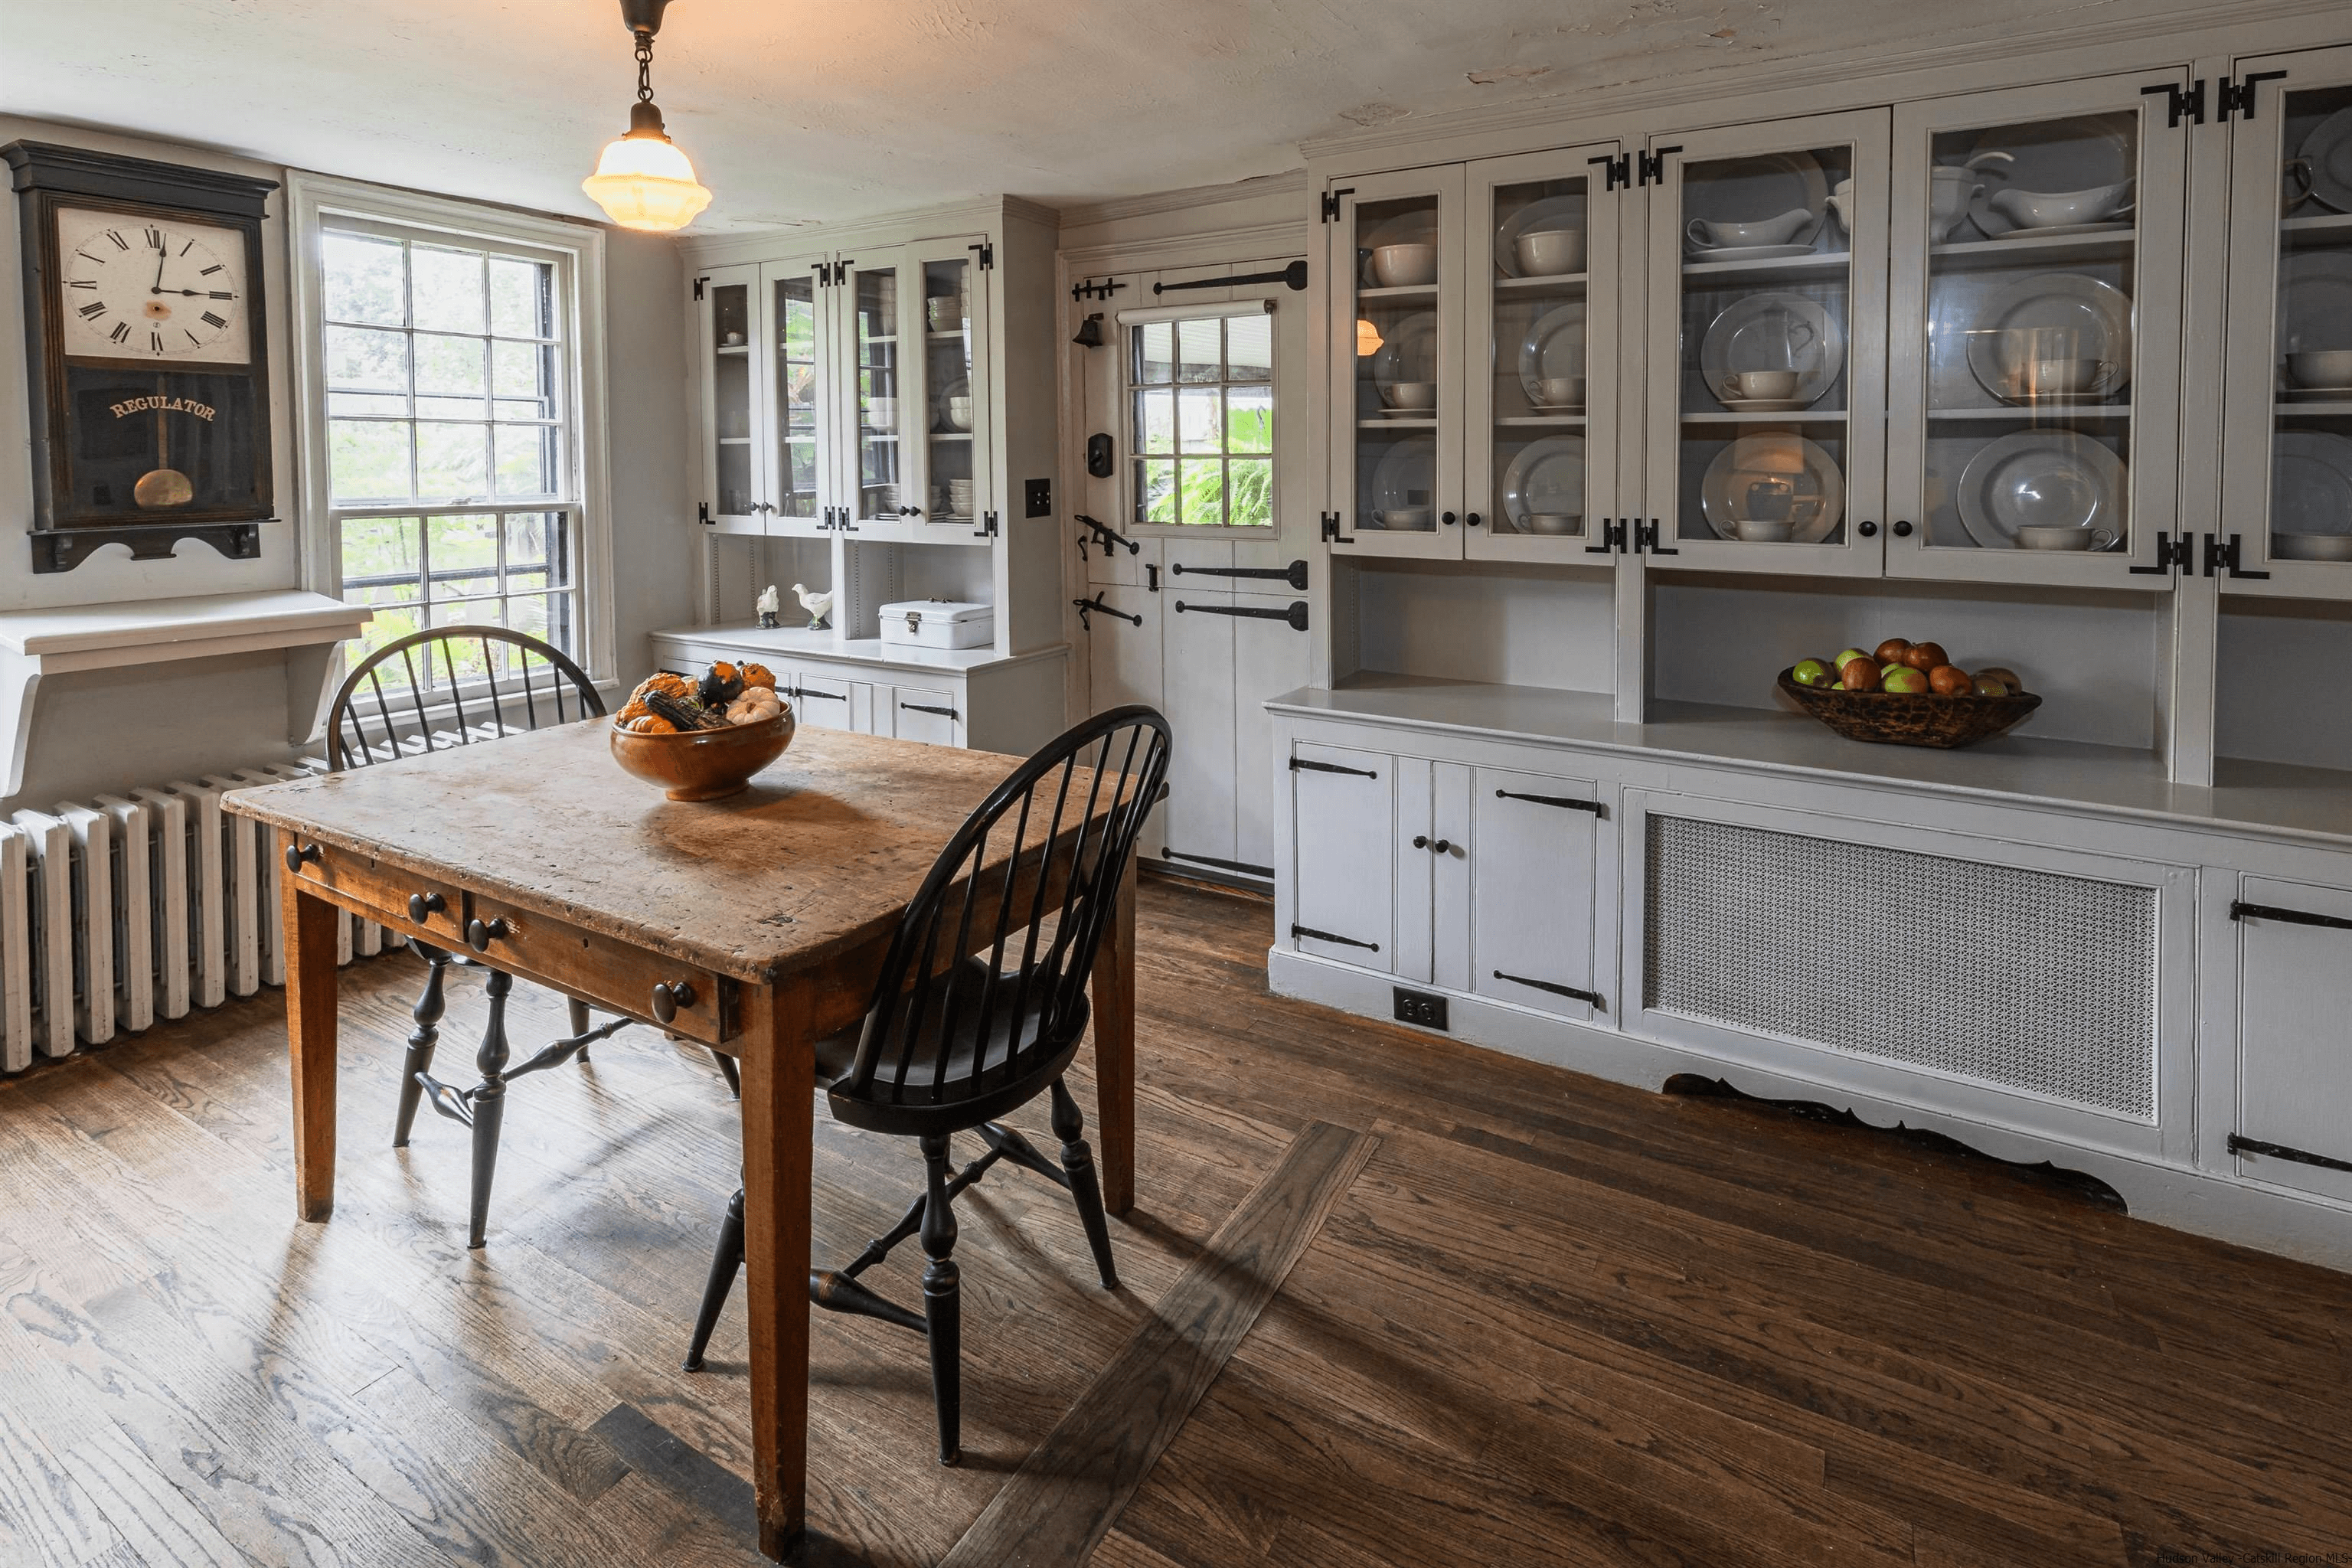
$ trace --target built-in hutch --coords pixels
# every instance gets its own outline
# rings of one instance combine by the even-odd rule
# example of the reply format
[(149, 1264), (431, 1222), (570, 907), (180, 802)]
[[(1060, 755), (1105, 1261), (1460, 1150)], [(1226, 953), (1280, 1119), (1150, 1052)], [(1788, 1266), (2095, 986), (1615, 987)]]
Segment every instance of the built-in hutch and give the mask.
[[(1419, 123), (1308, 149), (1316, 270), (1311, 676), (1272, 703), (1276, 988), (1654, 1088), (1682, 1072), (1943, 1131), (1995, 1154), (2090, 1171), (2151, 1218), (2352, 1263), (2352, 708), (2340, 694), (2352, 658), (2352, 54), (2333, 22), (2271, 8), (2217, 30), (1939, 60), (1874, 79), (1859, 72), (1588, 100), (1546, 122)], [(2045, 702), (2021, 730), (1960, 752), (1861, 744), (1838, 738), (1777, 696), (1782, 668), (1893, 636), (1937, 640), (1964, 666), (2007, 665)]]
[[(666, 665), (750, 657), (772, 666), (807, 722), (945, 743), (1025, 752), (1061, 727), (1066, 657), (1054, 511), (1053, 278), (1055, 216), (1007, 197), (841, 227), (701, 241), (688, 247), (688, 318), (696, 375), (692, 447), (704, 561), (703, 625), (654, 633), (655, 657)], [(881, 605), (928, 599), (989, 606), (990, 635), (973, 648), (918, 648), (885, 637)], [(783, 590), (778, 628), (757, 626), (756, 595), (772, 584)], [(792, 588), (833, 597), (829, 625), (815, 631)]]

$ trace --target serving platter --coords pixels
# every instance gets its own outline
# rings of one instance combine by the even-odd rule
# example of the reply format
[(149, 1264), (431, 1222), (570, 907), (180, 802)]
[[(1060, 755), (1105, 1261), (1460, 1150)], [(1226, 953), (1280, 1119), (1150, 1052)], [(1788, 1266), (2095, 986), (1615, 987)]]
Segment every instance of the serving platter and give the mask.
[(1569, 435), (1538, 439), (1521, 450), (1506, 468), (1502, 485), (1503, 510), (1515, 531), (1531, 532), (1528, 521), (1530, 514), (1559, 514), (1580, 517), (1584, 510), (1586, 445), (1583, 436)]
[(2130, 380), (2132, 354), (2131, 304), (2128, 295), (2099, 279), (2074, 273), (2042, 273), (2023, 279), (1988, 298), (1967, 329), (1967, 357), (1971, 371), (1982, 387), (2003, 403), (2018, 403), (2016, 369), (2003, 347), (2006, 333), (2030, 330), (2074, 331), (2082, 334), (2075, 357), (2101, 360), (2106, 366), (2090, 386), (2074, 395), (2083, 401), (2114, 397)]
[(2274, 433), (2270, 526), (2274, 536), (2281, 533), (2335, 536), (2352, 535), (2352, 438), (2324, 431), (2284, 430)]
[(1828, 539), (1842, 521), (1845, 494), (1842, 471), (1825, 449), (1811, 440), (1781, 431), (1747, 435), (1727, 445), (1709, 465), (1700, 482), (1702, 516), (1719, 539), (1736, 540), (1734, 525), (1744, 514), (1742, 505), (1752, 485), (1769, 479), (1784, 480), (1792, 486), (1790, 543), (1819, 543)]
[(1963, 527), (1980, 548), (2021, 549), (2016, 530), (2028, 526), (2065, 526), (2106, 529), (2119, 541), (2126, 538), (2127, 469), (2122, 460), (2105, 446), (2077, 431), (2029, 429), (2000, 437), (1978, 451), (1963, 469), (1955, 490)]
[(1581, 300), (1560, 304), (1535, 320), (1520, 346), (1517, 365), (1521, 384), (1531, 406), (1540, 406), (1540, 382), (1545, 379), (1581, 377), (1587, 375), (1587, 305)]
[[(1700, 344), (1700, 372), (1710, 394), (1721, 403), (1726, 378), (1738, 372), (1797, 369), (1799, 384), (1791, 398), (1769, 400), (1777, 407), (1790, 409), (1810, 406), (1834, 384), (1844, 368), (1845, 344), (1839, 323), (1822, 304), (1805, 296), (1778, 291), (1747, 295), (1724, 310), (1710, 325)], [(1811, 361), (1810, 364), (1777, 363), (1770, 319), (1778, 312), (1811, 334), (1802, 345), (1792, 344), (1788, 360)]]

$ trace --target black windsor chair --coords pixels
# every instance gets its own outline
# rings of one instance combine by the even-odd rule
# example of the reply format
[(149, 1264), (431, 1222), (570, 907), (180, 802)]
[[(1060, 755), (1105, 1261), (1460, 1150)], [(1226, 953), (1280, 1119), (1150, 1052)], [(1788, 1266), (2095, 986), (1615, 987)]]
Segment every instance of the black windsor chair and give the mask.
[[(1171, 746), (1167, 721), (1149, 706), (1114, 709), (1073, 727), (1015, 769), (962, 824), (908, 905), (886, 956), (866, 1018), (814, 1047), (833, 1117), (853, 1128), (917, 1138), (928, 1169), (927, 1186), (893, 1229), (840, 1270), (810, 1271), (811, 1300), (825, 1310), (871, 1316), (928, 1335), (942, 1464), (960, 1458), (960, 1290), (951, 1202), (1001, 1159), (1037, 1173), (1071, 1192), (1105, 1289), (1118, 1285), (1099, 1185), (1080, 1110), (1063, 1081), (1090, 1019), (1086, 985), (1144, 821), (1161, 791)], [(743, 1258), (743, 1193), (739, 1189), (727, 1208), (685, 1368), (697, 1371)], [(920, 1316), (877, 1295), (856, 1279), (918, 1231), (927, 1259)], [(1043, 1093), (1051, 1093), (1051, 1126), (1061, 1145), (1059, 1166), (1000, 1120)], [(988, 1151), (958, 1172), (950, 1163), (950, 1136), (976, 1130)]]

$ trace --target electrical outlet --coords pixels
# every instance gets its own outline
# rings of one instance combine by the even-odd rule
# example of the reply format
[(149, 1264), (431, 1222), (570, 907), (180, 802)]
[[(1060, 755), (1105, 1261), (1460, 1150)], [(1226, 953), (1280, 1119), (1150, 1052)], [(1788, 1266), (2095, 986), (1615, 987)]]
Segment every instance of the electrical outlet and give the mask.
[(1028, 518), (1052, 517), (1051, 481), (1049, 478), (1024, 480), (1024, 516)]
[(1410, 990), (1402, 986), (1393, 988), (1394, 1016), (1399, 1021), (1443, 1032), (1450, 1032), (1448, 1018), (1448, 999), (1442, 995)]

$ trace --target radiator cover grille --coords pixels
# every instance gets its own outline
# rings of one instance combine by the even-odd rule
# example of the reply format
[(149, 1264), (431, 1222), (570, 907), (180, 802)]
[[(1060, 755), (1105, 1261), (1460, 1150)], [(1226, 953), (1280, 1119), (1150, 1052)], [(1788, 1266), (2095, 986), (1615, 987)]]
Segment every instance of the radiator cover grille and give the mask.
[(2061, 1102), (2153, 1121), (2156, 1098), (2157, 900), (2154, 889), (1704, 820), (1654, 815), (1647, 821), (1644, 1004), (1653, 1009), (2029, 1092)]

